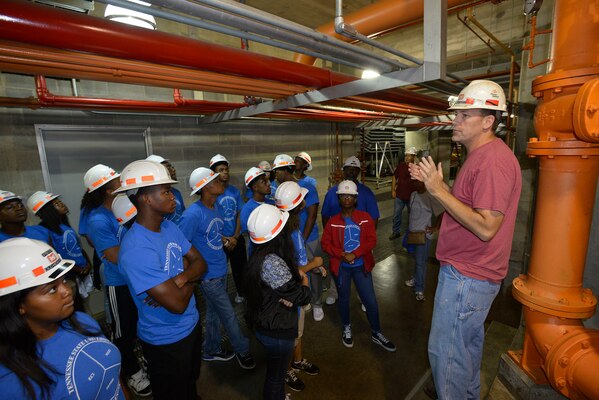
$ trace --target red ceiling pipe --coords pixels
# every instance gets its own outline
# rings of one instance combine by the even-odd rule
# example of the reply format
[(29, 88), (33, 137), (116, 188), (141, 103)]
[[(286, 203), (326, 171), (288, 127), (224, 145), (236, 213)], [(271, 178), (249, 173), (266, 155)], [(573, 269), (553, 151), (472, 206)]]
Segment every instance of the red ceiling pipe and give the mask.
[[(413, 21), (423, 18), (424, 8), (424, 0), (381, 0), (352, 13), (343, 16), (344, 22), (353, 26), (362, 34), (368, 36), (377, 35), (382, 32)], [(328, 35), (334, 36), (349, 43), (352, 39), (335, 33), (334, 22), (330, 22), (315, 29)], [(317, 58), (302, 54), (295, 54), (294, 61), (311, 66)], [(448, 7), (451, 8), (466, 3), (471, 2), (471, 0), (448, 0)]]

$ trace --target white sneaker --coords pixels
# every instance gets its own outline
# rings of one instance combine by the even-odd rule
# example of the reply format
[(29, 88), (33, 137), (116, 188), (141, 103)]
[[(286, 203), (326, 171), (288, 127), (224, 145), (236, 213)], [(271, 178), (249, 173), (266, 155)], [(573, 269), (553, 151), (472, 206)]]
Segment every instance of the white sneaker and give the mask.
[(321, 321), (324, 317), (324, 312), (322, 308), (323, 307), (315, 306), (314, 305), (313, 312), (313, 317), (315, 321)]
[(310, 312), (312, 309), (312, 305), (310, 304), (308, 304), (304, 306), (304, 311), (306, 312)]
[(235, 298), (235, 303), (240, 304), (244, 302), (245, 300), (245, 298), (241, 296), (238, 293)]
[(414, 287), (415, 285), (415, 280), (416, 279), (412, 278), (408, 280), (407, 280), (404, 282), (405, 286), (410, 287)]
[(328, 305), (333, 305), (336, 301), (337, 300), (335, 296), (334, 295), (330, 295), (326, 298), (325, 303)]
[(140, 368), (140, 370), (131, 376), (127, 381), (128, 385), (135, 395), (143, 397), (149, 396), (153, 393), (150, 386), (150, 382), (144, 370)]

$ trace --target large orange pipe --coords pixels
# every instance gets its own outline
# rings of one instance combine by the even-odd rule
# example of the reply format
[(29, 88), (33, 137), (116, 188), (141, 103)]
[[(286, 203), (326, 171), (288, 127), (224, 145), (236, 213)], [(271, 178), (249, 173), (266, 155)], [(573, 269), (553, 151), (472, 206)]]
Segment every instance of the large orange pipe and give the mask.
[[(362, 34), (368, 36), (376, 35), (383, 31), (387, 31), (401, 25), (423, 18), (424, 10), (424, 0), (381, 0), (352, 13), (343, 16), (344, 22), (353, 26)], [(336, 37), (349, 43), (352, 39), (335, 33), (335, 26), (334, 21), (316, 28), (317, 31)], [(302, 54), (296, 54), (293, 60), (299, 63), (310, 65), (314, 64), (316, 58)], [(473, 0), (449, 0), (448, 3), (449, 8), (464, 4)]]
[(590, 290), (582, 287), (583, 276), (599, 170), (599, 134), (596, 130), (597, 123), (596, 106), (599, 102), (599, 49), (597, 45), (599, 34), (599, 9), (595, 0), (556, 0), (553, 29), (552, 66), (549, 74), (533, 81), (532, 92), (540, 101), (535, 113), (535, 129), (538, 137), (530, 141), (527, 151), (530, 156), (539, 158), (539, 179), (530, 264), (527, 275), (522, 275), (513, 282), (513, 296), (523, 304), (526, 329), (523, 353), (510, 354), (537, 383), (548, 383), (565, 396), (574, 399), (599, 399), (599, 331), (584, 328), (581, 320), (594, 314), (598, 302)]

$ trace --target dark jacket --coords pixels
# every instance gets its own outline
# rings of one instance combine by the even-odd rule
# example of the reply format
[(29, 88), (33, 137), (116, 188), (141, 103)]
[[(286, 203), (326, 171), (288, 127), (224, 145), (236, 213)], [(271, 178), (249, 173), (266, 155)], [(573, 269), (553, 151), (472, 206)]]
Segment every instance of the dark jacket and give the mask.
[[(278, 338), (293, 339), (297, 337), (298, 333), (298, 306), (302, 306), (308, 304), (311, 299), (311, 293), (310, 288), (292, 279), (282, 285), (274, 289), (263, 281), (261, 289), (262, 291), (262, 302), (260, 306), (255, 328), (259, 332), (267, 336)], [(280, 302), (281, 298), (293, 303), (293, 307), (288, 307)], [(288, 268), (284, 263), (282, 268)]]
[[(341, 258), (344, 251), (344, 237), (346, 224), (340, 212), (329, 219), (325, 227), (321, 242), (321, 247), (330, 257), (330, 270), (337, 277), (341, 261)], [(363, 269), (369, 273), (374, 267), (375, 262), (372, 252), (376, 245), (376, 232), (373, 221), (369, 214), (366, 212), (355, 209), (352, 214), (351, 218), (354, 223), (360, 227), (360, 246), (352, 252), (357, 258), (363, 257), (364, 263)]]

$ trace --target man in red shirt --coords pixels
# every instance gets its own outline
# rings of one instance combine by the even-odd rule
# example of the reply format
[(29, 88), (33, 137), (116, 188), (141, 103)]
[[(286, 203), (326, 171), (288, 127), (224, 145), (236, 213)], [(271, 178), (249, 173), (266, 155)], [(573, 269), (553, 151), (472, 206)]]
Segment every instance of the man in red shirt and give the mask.
[(403, 209), (407, 206), (409, 215), (409, 203), (411, 194), (415, 191), (409, 171), (407, 166), (411, 163), (414, 163), (416, 157), (417, 151), (415, 147), (411, 147), (405, 151), (405, 159), (397, 165), (392, 178), (392, 184), (391, 195), (394, 200), (394, 212), (392, 233), (389, 238), (390, 241), (400, 237), (401, 233), (402, 217)]
[(480, 369), (484, 337), (484, 322), (493, 301), (507, 272), (521, 187), (521, 173), (518, 161), (508, 146), (494, 135), (502, 113), (506, 109), (504, 89), (492, 81), (476, 80), (464, 88), (450, 109), (456, 111), (453, 127), (452, 140), (461, 143), (467, 150), (467, 157), (451, 189), (444, 181), (441, 164), (435, 165), (431, 157), (424, 158), (418, 165), (410, 164), (410, 173), (413, 178), (424, 182), (429, 192), (442, 204), (446, 211), (440, 230), (436, 256), (441, 265), (438, 281), (428, 351), (438, 399), (480, 399)]

